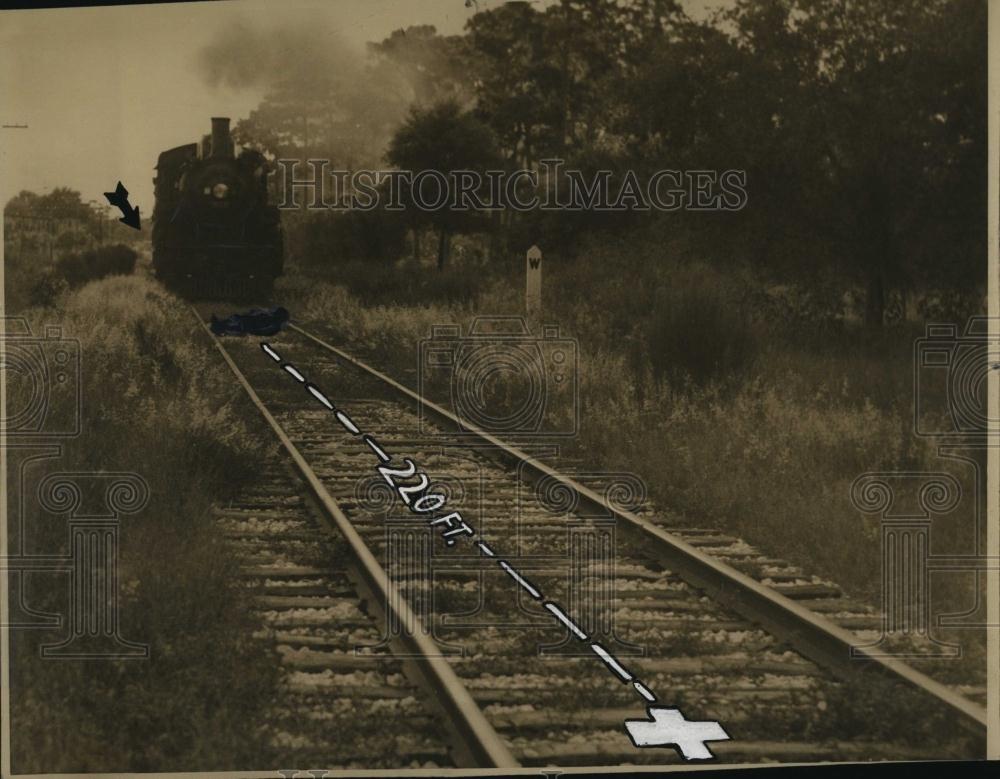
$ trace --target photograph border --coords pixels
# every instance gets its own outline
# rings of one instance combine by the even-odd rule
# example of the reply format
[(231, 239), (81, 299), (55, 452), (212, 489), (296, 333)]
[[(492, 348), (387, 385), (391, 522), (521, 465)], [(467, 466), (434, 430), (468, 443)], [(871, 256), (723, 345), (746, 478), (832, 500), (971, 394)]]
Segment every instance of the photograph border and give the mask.
[[(1000, 1), (988, 0), (988, 193), (988, 310), (990, 326), (989, 339), (994, 348), (1000, 348)], [(11, 711), (8, 578), (5, 571), (0, 577), (0, 776), (45, 779), (100, 776), (118, 779), (153, 776), (168, 778), (197, 776), (232, 779), (266, 776), (275, 779), (293, 770), (273, 768), (249, 771), (204, 772), (11, 774)], [(708, 764), (696, 765), (675, 763), (659, 766), (608, 766), (556, 768), (490, 769), (460, 769), (330, 770), (320, 775), (329, 777), (346, 776), (470, 776), (592, 774), (626, 773), (641, 774), (704, 771), (726, 772), (743, 768), (781, 768), (809, 766), (851, 767), (857, 763)], [(988, 717), (987, 760), (1000, 760), (1000, 568), (994, 565), (987, 569), (987, 713)], [(1000, 370), (990, 370), (988, 381), (988, 446), (987, 469), (987, 555), (994, 560), (1000, 559)], [(3, 499), (0, 503), (0, 562), (6, 559), (8, 545), (7, 434), (0, 430), (0, 465), (4, 480)], [(6, 383), (0, 377), (0, 414), (6, 419)], [(0, 317), (7, 316), (4, 291), (0, 300)], [(303, 777), (322, 770), (303, 768), (296, 771)], [(4, 263), (0, 261), (0, 288), (4, 288)], [(5, 320), (0, 319), (0, 340), (5, 336)], [(127, 13), (124, 9), (109, 7), (108, 12)], [(0, 223), (0, 242), (4, 235), (4, 227)], [(877, 770), (878, 764), (862, 764)]]

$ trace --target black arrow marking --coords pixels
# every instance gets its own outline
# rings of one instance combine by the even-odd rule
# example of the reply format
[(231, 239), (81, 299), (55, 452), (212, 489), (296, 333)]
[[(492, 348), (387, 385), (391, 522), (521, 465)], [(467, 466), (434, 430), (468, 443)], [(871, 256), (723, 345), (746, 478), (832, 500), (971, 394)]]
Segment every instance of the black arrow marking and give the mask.
[(121, 209), (123, 216), (119, 221), (135, 229), (140, 230), (140, 221), (139, 208), (131, 206), (128, 201), (128, 192), (119, 180), (115, 192), (105, 192), (104, 194), (111, 205)]

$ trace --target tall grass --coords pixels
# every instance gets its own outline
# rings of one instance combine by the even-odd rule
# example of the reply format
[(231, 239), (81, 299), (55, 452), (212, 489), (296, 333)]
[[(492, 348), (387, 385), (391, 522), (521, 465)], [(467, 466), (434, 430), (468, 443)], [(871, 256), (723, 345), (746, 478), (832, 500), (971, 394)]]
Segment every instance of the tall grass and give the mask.
[(694, 266), (675, 273), (670, 286), (659, 290), (654, 303), (654, 309), (645, 328), (645, 341), (653, 377), (659, 383), (666, 382), (675, 389), (706, 386), (710, 384), (739, 383), (745, 378), (756, 357), (758, 341), (751, 329), (750, 317), (736, 298), (724, 292), (724, 277), (705, 266)]
[[(841, 395), (818, 388), (810, 394), (754, 377), (732, 394), (713, 387), (678, 393), (650, 388), (642, 401), (623, 388), (621, 377), (628, 374), (623, 357), (603, 350), (595, 354), (583, 376), (584, 420), (574, 453), (581, 456), (600, 451), (604, 467), (633, 470), (643, 476), (659, 504), (684, 518), (683, 524), (716, 526), (737, 533), (768, 551), (804, 563), (811, 572), (834, 576), (853, 592), (874, 600), (880, 576), (877, 526), (854, 511), (849, 500), (851, 482), (861, 473), (930, 461), (930, 447), (908, 437), (901, 421), (865, 402), (856, 406)], [(604, 409), (608, 424), (595, 424), (598, 408)]]
[[(244, 419), (233, 384), (186, 307), (148, 279), (115, 277), (91, 283), (64, 297), (60, 309), (36, 309), (25, 312), (37, 334), (46, 325), (61, 325), (65, 337), (80, 339), (83, 408), (81, 436), (69, 442), (54, 467), (62, 471), (134, 471), (150, 484), (150, 501), (140, 513), (121, 518), (120, 611), (122, 636), (149, 645), (148, 660), (48, 660), (38, 657), (38, 644), (61, 638), (45, 631), (14, 631), (12, 643), (12, 759), (17, 772), (216, 770), (258, 767), (267, 763), (267, 750), (259, 734), (260, 715), (274, 694), (277, 663), (267, 646), (249, 639), (256, 626), (247, 592), (234, 588), (238, 566), (211, 518), (211, 501), (239, 489), (251, 476), (249, 462), (260, 458), (263, 438)], [(66, 525), (42, 513), (30, 494), (25, 496), (26, 520), (39, 550), (65, 551)], [(65, 581), (57, 578), (33, 587), (32, 606), (65, 612)], [(65, 409), (51, 409), (56, 419), (69, 413)], [(9, 508), (15, 512), (18, 496), (12, 495)]]

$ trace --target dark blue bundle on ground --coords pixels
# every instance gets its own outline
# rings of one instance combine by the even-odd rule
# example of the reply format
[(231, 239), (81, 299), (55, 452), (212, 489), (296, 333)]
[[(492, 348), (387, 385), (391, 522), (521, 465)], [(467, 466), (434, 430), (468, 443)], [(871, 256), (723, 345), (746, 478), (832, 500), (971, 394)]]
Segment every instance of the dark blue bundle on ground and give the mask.
[(278, 307), (271, 309), (253, 309), (243, 314), (236, 313), (223, 320), (218, 319), (213, 313), (210, 325), (212, 332), (218, 335), (252, 335), (271, 336), (279, 332), (289, 320), (291, 314), (283, 307)]

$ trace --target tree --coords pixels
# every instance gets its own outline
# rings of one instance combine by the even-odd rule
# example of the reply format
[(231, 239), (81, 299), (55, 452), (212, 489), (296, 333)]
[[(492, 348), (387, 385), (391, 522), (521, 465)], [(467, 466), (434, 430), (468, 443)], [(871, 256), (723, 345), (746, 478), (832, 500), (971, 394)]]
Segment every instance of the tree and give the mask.
[[(737, 80), (745, 94), (761, 99), (760, 105), (744, 104), (741, 125), (760, 135), (757, 160), (762, 170), (785, 173), (795, 166), (784, 189), (771, 189), (767, 212), (786, 212), (813, 229), (816, 238), (830, 242), (849, 268), (862, 273), (866, 283), (866, 322), (875, 327), (883, 322), (888, 289), (938, 274), (961, 286), (968, 277), (977, 278), (985, 246), (983, 200), (985, 188), (986, 46), (985, 4), (971, 0), (870, 0), (862, 4), (837, 0), (742, 0), (726, 17), (736, 30), (733, 43), (746, 68)], [(774, 129), (767, 132), (767, 117)]]
[(578, 147), (592, 145), (607, 132), (622, 107), (621, 90), (627, 71), (643, 59), (643, 43), (685, 17), (676, 0), (631, 0), (611, 3), (606, 0), (561, 0), (540, 13), (528, 4), (508, 4), (472, 17), (466, 26), (476, 71), (477, 114), (496, 131), (509, 158), (524, 167), (546, 157), (566, 158)]
[[(407, 102), (402, 90), (393, 89), (382, 80), (375, 81), (367, 77), (369, 70), (361, 72), (316, 73), (306, 85), (286, 78), (271, 87), (258, 107), (245, 119), (238, 122), (234, 130), (236, 140), (275, 157), (328, 159), (335, 166), (345, 169), (376, 168), (390, 135), (405, 115)], [(372, 93), (379, 94), (379, 100), (372, 100)]]
[(76, 220), (87, 222), (94, 221), (94, 215), (90, 208), (83, 202), (79, 192), (67, 187), (56, 187), (51, 192), (41, 195), (28, 191), (22, 191), (7, 202), (4, 209), (7, 214), (50, 218), (58, 220)]
[(467, 39), (461, 36), (440, 36), (432, 25), (420, 25), (397, 30), (381, 42), (368, 44), (368, 51), (374, 60), (374, 71), (381, 80), (404, 84), (408, 87), (407, 104), (425, 107), (451, 99), (467, 109), (473, 98), (472, 85), (473, 71)]
[[(496, 137), (489, 127), (468, 113), (464, 113), (455, 101), (446, 101), (425, 110), (415, 109), (393, 137), (386, 156), (390, 163), (399, 169), (411, 172), (414, 176), (423, 171), (439, 171), (452, 186), (451, 175), (457, 171), (474, 171), (484, 177), (486, 171), (499, 165)], [(477, 210), (463, 210), (452, 208), (451, 196), (440, 209), (426, 211), (417, 206), (412, 192), (402, 192), (405, 205), (412, 216), (414, 231), (425, 225), (432, 226), (439, 234), (438, 269), (443, 268), (447, 261), (451, 235), (457, 232), (470, 232), (484, 227), (483, 211)]]
[(46, 246), (51, 259), (56, 248), (62, 250), (88, 244), (98, 235), (99, 217), (82, 199), (79, 192), (67, 187), (56, 187), (51, 192), (41, 195), (28, 191), (22, 191), (5, 203), (4, 216), (17, 220), (18, 251), (30, 247)]
[[(345, 169), (376, 168), (390, 138), (413, 104), (423, 107), (449, 98), (466, 104), (471, 98), (470, 70), (463, 59), (466, 49), (464, 38), (438, 36), (434, 27), (424, 25), (397, 30), (382, 42), (367, 44), (367, 59), (344, 61), (341, 57), (327, 58), (320, 55), (314, 65), (299, 62), (280, 78), (271, 80), (261, 104), (233, 128), (236, 139), (275, 157), (324, 158)], [(288, 46), (297, 47), (315, 44), (313, 31), (298, 38), (289, 38)]]

